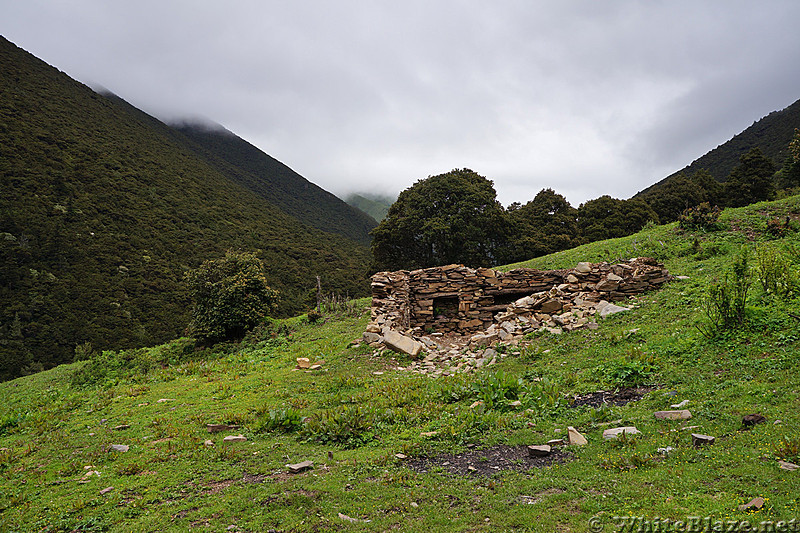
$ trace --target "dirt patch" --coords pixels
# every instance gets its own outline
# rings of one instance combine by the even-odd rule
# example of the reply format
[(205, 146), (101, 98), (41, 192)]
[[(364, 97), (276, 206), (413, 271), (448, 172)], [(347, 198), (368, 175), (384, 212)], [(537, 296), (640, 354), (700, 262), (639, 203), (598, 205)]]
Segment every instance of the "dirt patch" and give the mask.
[(421, 457), (410, 460), (406, 463), (407, 467), (417, 472), (424, 473), (439, 469), (451, 475), (473, 475), (490, 476), (503, 471), (517, 471), (524, 472), (568, 461), (572, 457), (570, 453), (555, 447), (551, 454), (545, 457), (529, 457), (527, 447), (522, 445), (516, 446), (499, 445), (490, 448), (479, 450), (470, 450), (460, 454), (443, 454), (431, 457)]
[(599, 391), (582, 395), (576, 395), (569, 404), (573, 407), (588, 406), (598, 408), (604, 405), (617, 406), (621, 406), (631, 402), (640, 400), (646, 394), (655, 389), (646, 387), (641, 387), (637, 388), (627, 388), (616, 391)]

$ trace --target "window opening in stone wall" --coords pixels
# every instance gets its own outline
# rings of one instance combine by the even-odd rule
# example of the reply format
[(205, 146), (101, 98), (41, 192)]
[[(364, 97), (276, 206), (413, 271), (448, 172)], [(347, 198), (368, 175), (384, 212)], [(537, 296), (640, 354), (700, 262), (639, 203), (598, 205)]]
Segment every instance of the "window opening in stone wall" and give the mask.
[(458, 317), (459, 303), (459, 297), (439, 297), (433, 299), (434, 320), (439, 317), (454, 318)]
[(532, 291), (521, 291), (519, 292), (512, 292), (501, 294), (495, 295), (493, 296), (494, 302), (494, 306), (507, 306), (519, 299), (532, 294)]

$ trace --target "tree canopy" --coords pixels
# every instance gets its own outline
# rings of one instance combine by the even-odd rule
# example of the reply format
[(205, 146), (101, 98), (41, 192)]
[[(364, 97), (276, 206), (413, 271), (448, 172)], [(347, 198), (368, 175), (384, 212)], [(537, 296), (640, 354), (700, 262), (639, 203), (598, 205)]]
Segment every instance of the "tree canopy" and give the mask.
[(771, 160), (764, 156), (759, 148), (754, 148), (741, 157), (739, 165), (732, 170), (724, 186), (724, 200), (726, 206), (737, 207), (743, 206), (756, 202), (774, 198), (776, 193), (772, 178), (775, 172), (775, 168)]
[(524, 205), (512, 204), (508, 210), (508, 217), (511, 229), (507, 252), (509, 262), (548, 254), (553, 252), (570, 248), (578, 243), (577, 211), (564, 197), (549, 188), (541, 190), (533, 199)]
[(503, 208), (496, 198), (496, 194), (491, 181), (471, 170), (464, 168), (420, 180), (400, 194), (397, 200), (390, 208), (387, 216), (372, 232), (372, 250), (375, 262), (374, 268), (391, 270), (423, 268), (443, 264), (460, 263), (475, 267), (493, 265), (508, 231)]

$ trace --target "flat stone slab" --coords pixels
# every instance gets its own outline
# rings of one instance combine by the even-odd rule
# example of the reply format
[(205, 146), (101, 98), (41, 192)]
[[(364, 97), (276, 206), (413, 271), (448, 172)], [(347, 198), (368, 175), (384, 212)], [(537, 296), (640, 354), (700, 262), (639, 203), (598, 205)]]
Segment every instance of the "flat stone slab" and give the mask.
[(394, 351), (408, 354), (412, 357), (417, 357), (422, 350), (423, 344), (411, 338), (390, 329), (385, 329), (383, 337), (383, 344)]
[(224, 437), (223, 442), (228, 443), (232, 443), (243, 442), (247, 441), (247, 438), (240, 434), (241, 435), (236, 435), (234, 436), (232, 435)]
[(286, 466), (289, 470), (290, 473), (299, 473), (313, 468), (313, 461), (307, 460), (299, 463), (293, 464), (287, 464)]
[(611, 440), (616, 439), (622, 434), (632, 435), (635, 434), (642, 434), (636, 427), (630, 426), (626, 426), (624, 427), (610, 428), (603, 431), (603, 438), (606, 440)]
[(781, 460), (778, 460), (779, 468), (784, 470), (791, 471), (797, 470), (800, 469), (800, 465), (795, 464)]
[(130, 446), (126, 445), (113, 444), (109, 446), (109, 451), (114, 451), (123, 453), (129, 451), (129, 447)]
[(542, 457), (550, 455), (551, 451), (551, 446), (547, 445), (531, 445), (527, 446), (529, 457)]
[(696, 433), (691, 433), (693, 446), (698, 447), (706, 445), (712, 445), (715, 441), (715, 437)]
[(659, 411), (655, 412), (654, 415), (656, 419), (669, 420), (687, 420), (692, 418), (691, 411), (683, 409), (685, 410)]

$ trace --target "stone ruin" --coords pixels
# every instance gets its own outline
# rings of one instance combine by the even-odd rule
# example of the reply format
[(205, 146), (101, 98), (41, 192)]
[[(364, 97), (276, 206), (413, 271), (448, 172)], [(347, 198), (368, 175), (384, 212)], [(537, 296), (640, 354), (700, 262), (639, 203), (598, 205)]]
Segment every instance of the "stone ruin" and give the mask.
[(635, 258), (618, 264), (581, 262), (573, 269), (543, 271), (524, 268), (503, 272), (486, 268), (472, 269), (459, 264), (410, 271), (380, 272), (372, 276), (372, 296), (371, 321), (363, 337), (364, 341), (377, 347), (381, 345), (416, 356), (424, 347), (435, 348), (435, 337), (467, 336), (471, 344), (491, 345), (497, 341), (514, 343), (524, 334), (544, 330), (554, 333), (586, 328), (597, 329), (596, 317), (628, 309), (611, 303), (657, 288), (672, 278), (664, 267), (651, 258)]

